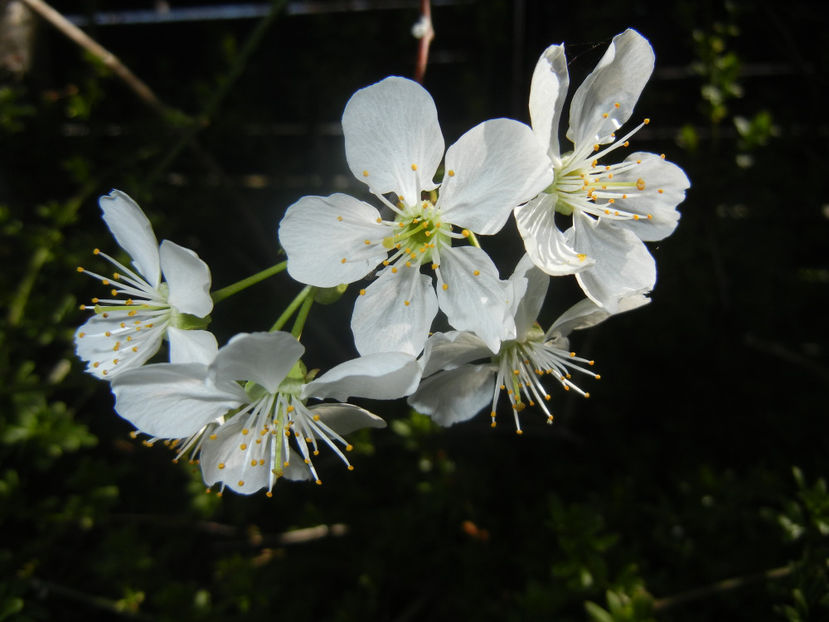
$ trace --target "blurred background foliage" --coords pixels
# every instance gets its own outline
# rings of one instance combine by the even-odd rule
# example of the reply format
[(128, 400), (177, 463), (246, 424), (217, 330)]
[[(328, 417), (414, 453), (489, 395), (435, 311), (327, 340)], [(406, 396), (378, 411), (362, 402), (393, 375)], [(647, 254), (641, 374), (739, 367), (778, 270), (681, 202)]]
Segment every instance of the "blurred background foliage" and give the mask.
[[(588, 402), (557, 391), (555, 426), (525, 411), (522, 438), (505, 424), (492, 431), (486, 417), (444, 431), (399, 403), (368, 404), (392, 423), (387, 431), (356, 435), (356, 472), (349, 473), (331, 456), (321, 461), (323, 487), (279, 482), (273, 498), (207, 495), (192, 465), (171, 464), (167, 448), (143, 448), (113, 411), (108, 387), (85, 375), (73, 354), (72, 332), (86, 317), (77, 307), (99, 291), (74, 268), (93, 264), (92, 248), (116, 249), (100, 218), (95, 198), (116, 186), (138, 199), (159, 234), (198, 251), (220, 287), (282, 260), (274, 233), (285, 208), (304, 194), (365, 193), (345, 165), (339, 119), (350, 93), (390, 74), (412, 75), (417, 43), (409, 33), (419, 14), (418, 2), (275, 1), (272, 17), (105, 24), (97, 14), (154, 8), (149, 0), (53, 2), (151, 87), (161, 104), (148, 107), (108, 68), (15, 1), (3, 0), (0, 34), (0, 301), (0, 620), (243, 620), (274, 616), (296, 620), (789, 620), (829, 620), (829, 493), (827, 489), (827, 335), (829, 202), (822, 187), (826, 139), (827, 11), (818, 4), (763, 1), (591, 2), (436, 0), (432, 9), (436, 33), (425, 83), (435, 98), (448, 145), (475, 123), (498, 115), (527, 120), (527, 88), (537, 56), (548, 44), (566, 41), (574, 85), (592, 69), (612, 35), (633, 26), (652, 41), (658, 66), (635, 111), (654, 120), (635, 137), (635, 148), (663, 153), (686, 169), (692, 182), (678, 232), (652, 247), (661, 274), (650, 306), (573, 338), (576, 349), (596, 360), (603, 377)], [(222, 343), (235, 332), (266, 329), (300, 288), (282, 274), (217, 306), (212, 327)], [(331, 307), (314, 307), (305, 338), (308, 365), (324, 368), (354, 355), (347, 327), (351, 292)], [(549, 318), (576, 300), (572, 280), (557, 279), (548, 298)], [(244, 8), (224, 1), (156, 2), (169, 16), (193, 6)], [(508, 275), (521, 246), (499, 247), (485, 239)]]

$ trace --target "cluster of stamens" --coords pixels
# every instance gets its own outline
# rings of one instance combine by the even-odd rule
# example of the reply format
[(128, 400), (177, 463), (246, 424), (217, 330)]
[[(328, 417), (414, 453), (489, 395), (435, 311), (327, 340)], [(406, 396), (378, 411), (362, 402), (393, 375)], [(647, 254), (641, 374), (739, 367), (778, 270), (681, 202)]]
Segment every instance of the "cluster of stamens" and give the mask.
[[(653, 214), (641, 214), (621, 207), (617, 202), (635, 198), (647, 188), (647, 181), (640, 177), (634, 180), (619, 181), (619, 176), (632, 170), (641, 164), (641, 160), (625, 161), (609, 165), (601, 165), (598, 161), (620, 147), (627, 148), (630, 144), (629, 139), (651, 121), (647, 118), (621, 139), (617, 140), (614, 133), (610, 134), (611, 142), (604, 147), (597, 143), (592, 145), (582, 145), (575, 151), (562, 157), (560, 166), (556, 166), (556, 179), (551, 189), (557, 196), (556, 210), (568, 216), (575, 211), (582, 211), (597, 217), (615, 220), (628, 220), (653, 219)], [(612, 113), (603, 113), (602, 117), (605, 121)], [(617, 103), (613, 105), (617, 110), (621, 105)], [(665, 158), (664, 153), (660, 157)]]
[(575, 352), (567, 351), (559, 347), (552, 341), (529, 339), (524, 341), (506, 344), (494, 361), (498, 368), (490, 415), (492, 428), (496, 426), (496, 406), (501, 390), (506, 392), (513, 412), (517, 434), (523, 434), (518, 414), (528, 406), (538, 406), (546, 415), (548, 425), (555, 419), (545, 403), (552, 400), (542, 381), (545, 376), (551, 376), (560, 383), (565, 391), (573, 390), (586, 398), (590, 397), (589, 393), (584, 391), (572, 381), (571, 371), (576, 371), (600, 380), (600, 376), (588, 368), (594, 366), (594, 361), (577, 356)]
[(99, 329), (92, 324), (87, 323), (82, 331), (77, 332), (78, 339), (105, 339), (100, 348), (100, 358), (90, 361), (90, 366), (104, 376), (110, 375), (116, 367), (127, 368), (131, 359), (144, 358), (146, 345), (160, 340), (170, 321), (171, 310), (163, 291), (158, 291), (166, 286), (162, 284), (159, 289), (154, 288), (143, 278), (107, 254), (95, 249), (94, 254), (103, 257), (118, 269), (109, 278), (78, 266), (77, 271), (98, 279), (104, 286), (112, 286), (110, 292), (111, 298), (92, 298), (91, 305), (81, 304), (80, 310), (92, 309), (103, 321)]

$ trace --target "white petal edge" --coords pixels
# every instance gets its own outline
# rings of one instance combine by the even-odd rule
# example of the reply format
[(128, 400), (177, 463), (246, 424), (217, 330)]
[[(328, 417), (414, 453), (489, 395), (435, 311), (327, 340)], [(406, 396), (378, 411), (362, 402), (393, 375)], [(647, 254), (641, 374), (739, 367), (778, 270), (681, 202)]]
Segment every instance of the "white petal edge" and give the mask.
[(554, 161), (560, 159), (559, 129), (562, 112), (569, 85), (569, 77), (563, 42), (559, 45), (551, 45), (541, 55), (536, 65), (532, 78), (529, 99), (529, 111), (533, 132), (547, 149), (548, 154)]
[(424, 378), (440, 370), (453, 369), (467, 363), (478, 360), (491, 358), (493, 354), (485, 342), (473, 333), (464, 331), (452, 331), (445, 333), (435, 333), (427, 340), (423, 355), (420, 360), (423, 370)]
[(628, 29), (615, 37), (594, 70), (587, 77), (574, 94), (570, 108), (570, 117), (567, 138), (575, 144), (577, 151), (593, 143), (606, 143), (612, 140), (611, 134), (629, 119), (644, 87), (652, 74), (655, 58), (653, 50), (648, 41), (633, 29)]
[(230, 387), (220, 389), (206, 381), (207, 367), (199, 363), (183, 364), (161, 363), (123, 372), (113, 379), (111, 387), (116, 400), (115, 409), (120, 416), (130, 422), (140, 431), (155, 437), (168, 439), (185, 438), (198, 432), (202, 427), (240, 405), (245, 398), (242, 389), (234, 390)]
[(344, 401), (353, 396), (380, 400), (396, 399), (410, 394), (416, 389), (420, 379), (420, 368), (415, 358), (411, 355), (400, 352), (370, 354), (339, 364), (318, 378), (305, 385), (302, 393), (302, 397), (329, 398)]
[(559, 276), (573, 274), (591, 267), (594, 261), (584, 253), (579, 252), (568, 244), (563, 233), (559, 230), (555, 220), (555, 209), (556, 199), (554, 195), (542, 194), (525, 204), (515, 208), (514, 213), (518, 230), (524, 242), (525, 249), (535, 265), (551, 276)]
[(358, 352), (363, 355), (381, 352), (397, 351), (416, 356), (420, 353), (428, 336), (432, 321), (437, 313), (438, 305), (430, 277), (421, 274), (417, 266), (407, 267), (401, 265), (396, 274), (389, 267), (365, 290), (365, 294), (357, 298), (352, 315), (351, 326)]
[(289, 207), (279, 226), (278, 238), (287, 255), (287, 270), (291, 277), (297, 281), (319, 287), (332, 287), (340, 284), (353, 282), (365, 276), (387, 257), (388, 251), (382, 244), (383, 237), (389, 234), (388, 228), (377, 223), (379, 212), (373, 207), (348, 195), (337, 193), (327, 197), (315, 196), (305, 196)]
[(314, 415), (319, 415), (321, 421), (338, 434), (345, 435), (359, 429), (368, 428), (386, 428), (386, 422), (380, 417), (363, 408), (350, 404), (341, 404), (325, 403), (309, 406), (308, 410)]
[(372, 193), (380, 195), (393, 191), (401, 196), (407, 205), (415, 205), (420, 199), (420, 191), (435, 189), (433, 178), (442, 158), (445, 144), (438, 121), (436, 107), (430, 94), (420, 85), (409, 79), (393, 76), (355, 92), (348, 102), (343, 113), (342, 122), (347, 162), (352, 173), (357, 179), (367, 184)]
[(553, 182), (552, 164), (546, 153), (546, 148), (526, 125), (510, 119), (494, 119), (480, 124), (468, 131), (447, 150), (445, 165), (446, 172), (441, 187), (438, 206), (445, 221), (484, 235), (496, 234), (504, 225), (514, 207), (532, 198)]
[[(487, 254), (481, 249), (469, 246), (447, 248), (442, 250), (438, 286), (438, 299), (441, 309), (446, 315), (451, 326), (458, 330), (473, 332), (485, 342), (492, 352), (498, 352), (502, 341), (516, 338), (515, 324), (510, 309), (511, 288), (499, 278), (497, 269)], [(448, 288), (443, 288), (444, 282)]]
[(213, 303), (210, 293), (211, 281), (210, 267), (193, 251), (168, 240), (161, 242), (160, 253), (161, 269), (169, 288), (168, 297), (169, 304), (179, 311), (199, 317), (205, 317), (212, 311)]
[(218, 351), (218, 344), (214, 335), (208, 331), (202, 330), (185, 330), (173, 327), (168, 327), (167, 336), (169, 341), (170, 363), (200, 363), (207, 366), (215, 359)]
[(149, 220), (139, 206), (124, 192), (117, 190), (113, 190), (108, 194), (99, 198), (99, 205), (102, 210), (104, 220), (120, 247), (129, 254), (135, 267), (153, 288), (157, 288), (160, 283), (161, 276), (158, 243)]
[(618, 303), (616, 313), (611, 313), (599, 306), (591, 300), (584, 299), (572, 306), (559, 316), (545, 334), (545, 339), (566, 338), (572, 331), (585, 329), (599, 324), (613, 315), (632, 310), (650, 303), (651, 299), (640, 293), (622, 298)]
[(549, 284), (549, 276), (535, 266), (529, 256), (525, 254), (519, 261), (514, 272), (509, 281), (513, 289), (512, 311), (516, 326), (517, 339), (521, 340), (534, 325), (545, 300)]
[(211, 378), (218, 382), (230, 380), (245, 381), (253, 381), (265, 388), (270, 393), (274, 393), (304, 352), (304, 347), (290, 334), (283, 332), (263, 333), (239, 333), (220, 349), (210, 368)]
[(431, 417), (438, 424), (445, 427), (469, 420), (491, 403), (494, 385), (495, 373), (489, 365), (466, 365), (455, 369), (439, 372), (422, 381), (419, 390), (406, 401), (416, 410)]

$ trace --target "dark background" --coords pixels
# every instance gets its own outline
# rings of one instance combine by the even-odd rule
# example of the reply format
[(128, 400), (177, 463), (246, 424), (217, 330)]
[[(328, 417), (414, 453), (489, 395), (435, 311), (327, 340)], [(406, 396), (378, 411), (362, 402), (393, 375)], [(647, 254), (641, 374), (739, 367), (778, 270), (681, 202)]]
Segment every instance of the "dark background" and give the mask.
[[(522, 438), (506, 422), (493, 431), (486, 416), (444, 431), (399, 403), (366, 404), (390, 422), (389, 430), (355, 435), (355, 472), (348, 473), (333, 455), (319, 460), (324, 486), (278, 482), (273, 498), (205, 495), (200, 475), (161, 446), (144, 449), (115, 414), (107, 387), (84, 374), (73, 354), (72, 332), (86, 318), (77, 306), (101, 291), (74, 268), (93, 265), (92, 248), (115, 251), (95, 200), (115, 186), (131, 194), (145, 209), (158, 235), (194, 249), (210, 265), (217, 288), (283, 260), (274, 235), (283, 211), (301, 196), (342, 191), (368, 198), (347, 170), (338, 120), (351, 93), (390, 74), (412, 76), (417, 46), (409, 31), (419, 15), (418, 2), (287, 2), (246, 58), (244, 48), (262, 18), (83, 26), (153, 89), (169, 110), (162, 115), (145, 106), (117, 77), (37, 17), (28, 67), (15, 55), (0, 72), (0, 302), (0, 620), (248, 620), (279, 617), (296, 620), (829, 620), (827, 452), (827, 334), (829, 201), (826, 197), (826, 11), (817, 3), (721, 2), (434, 2), (435, 37), (424, 84), (436, 101), (447, 145), (480, 121), (503, 115), (527, 121), (526, 100), (533, 66), (546, 45), (566, 42), (573, 86), (594, 67), (613, 35), (633, 26), (652, 42), (658, 64), (633, 116), (653, 121), (634, 138), (634, 148), (662, 153), (685, 169), (692, 183), (676, 234), (651, 246), (660, 274), (650, 305), (572, 338), (574, 348), (596, 361), (603, 380), (589, 383), (589, 401), (552, 390), (556, 425), (546, 427), (542, 414), (524, 411)], [(301, 287), (282, 274), (216, 306), (211, 327), (222, 343), (239, 331), (266, 330)], [(348, 328), (354, 289), (330, 307), (314, 306), (303, 338), (308, 366), (325, 368), (355, 355)], [(485, 244), (507, 277), (522, 250), (510, 225)], [(579, 298), (573, 279), (555, 279), (542, 318), (546, 323)], [(54, 2), (67, 15), (152, 8), (152, 2)], [(230, 3), (171, 1), (172, 9)], [(2, 35), (0, 50), (7, 55), (12, 35)]]

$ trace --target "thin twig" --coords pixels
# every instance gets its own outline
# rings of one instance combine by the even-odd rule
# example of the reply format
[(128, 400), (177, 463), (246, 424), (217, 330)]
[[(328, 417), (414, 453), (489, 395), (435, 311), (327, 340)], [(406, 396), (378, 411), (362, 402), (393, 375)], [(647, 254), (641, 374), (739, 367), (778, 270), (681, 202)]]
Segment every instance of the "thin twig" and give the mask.
[(99, 44), (48, 4), (42, 0), (22, 0), (26, 5), (49, 22), (61, 32), (99, 60), (125, 82), (130, 89), (146, 104), (156, 112), (162, 116), (167, 112), (166, 108), (147, 84), (139, 78), (112, 53)]
[(694, 589), (671, 596), (655, 600), (653, 604), (653, 612), (662, 611), (679, 605), (738, 589), (751, 584), (765, 580), (778, 579), (785, 577), (792, 573), (794, 569), (793, 565), (789, 565), (754, 574), (728, 578), (709, 585)]
[(420, 39), (419, 43), (418, 52), (414, 76), (415, 81), (422, 84), (425, 74), (428, 62), (429, 50), (430, 45), (435, 35), (431, 18), (431, 9), (430, 0), (421, 0), (421, 16), (414, 29), (414, 35)]
[(87, 594), (71, 588), (48, 581), (32, 577), (28, 579), (32, 587), (37, 591), (40, 598), (45, 598), (53, 594), (82, 604), (95, 609), (105, 611), (109, 614), (133, 620), (151, 621), (155, 619), (145, 615), (125, 609), (115, 601), (103, 597)]

